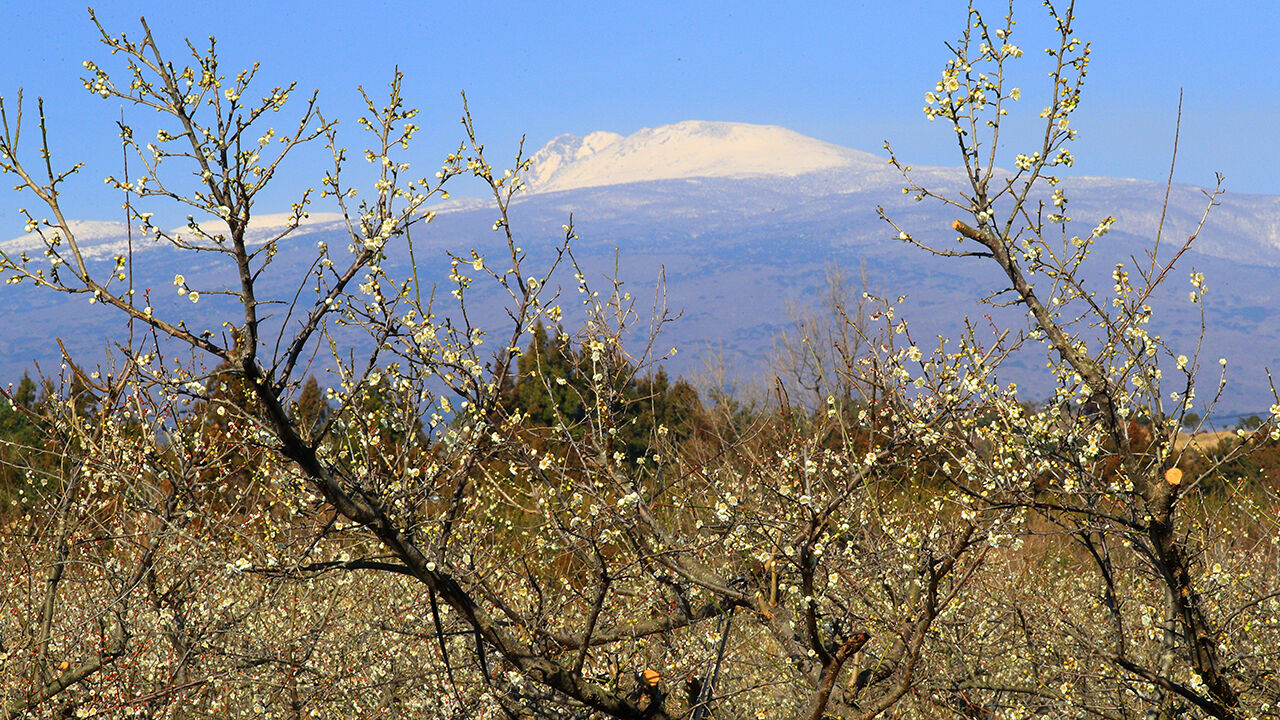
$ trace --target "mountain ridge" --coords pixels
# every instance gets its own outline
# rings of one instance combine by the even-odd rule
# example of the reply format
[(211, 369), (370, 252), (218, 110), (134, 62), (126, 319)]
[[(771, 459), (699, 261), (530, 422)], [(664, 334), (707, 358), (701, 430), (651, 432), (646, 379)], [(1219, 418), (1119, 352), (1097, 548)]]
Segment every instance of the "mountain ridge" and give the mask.
[[(943, 248), (956, 240), (950, 226), (959, 210), (903, 195), (901, 175), (882, 158), (767, 127), (690, 122), (674, 131), (624, 135), (604, 132), (555, 138), (540, 160), (546, 182), (511, 205), (512, 226), (534, 265), (550, 259), (571, 214), (578, 236), (574, 256), (585, 276), (600, 279), (616, 271), (637, 296), (664, 289), (664, 305), (685, 313), (662, 340), (682, 348), (669, 370), (694, 375), (705, 366), (699, 355), (717, 355), (746, 381), (765, 369), (773, 337), (786, 328), (791, 312), (811, 310), (830, 268), (867, 269), (868, 288), (882, 295), (911, 295), (903, 311), (920, 338), (956, 337), (966, 316), (990, 311), (974, 303), (1000, 281), (984, 263), (936, 260), (896, 240), (875, 210), (880, 207), (918, 238)], [(1220, 199), (1199, 239), (1152, 303), (1173, 347), (1190, 354), (1200, 325), (1199, 307), (1187, 303), (1186, 273), (1196, 269), (1208, 275), (1206, 357), (1228, 357), (1234, 370), (1225, 407), (1250, 411), (1270, 404), (1263, 366), (1280, 366), (1280, 293), (1273, 280), (1280, 258), (1280, 196), (1230, 194)], [(1117, 218), (1114, 230), (1097, 244), (1087, 280), (1090, 286), (1107, 293), (1114, 264), (1143, 258), (1163, 217), (1162, 256), (1195, 230), (1206, 201), (1198, 187), (1174, 184), (1167, 215), (1161, 213), (1165, 184), (1125, 178), (1065, 177), (1058, 187), (1066, 189), (1074, 222), (1066, 232), (1083, 235), (1108, 214)], [(101, 355), (107, 339), (121, 338), (121, 318), (98, 305), (86, 307), (84, 295), (65, 296), (0, 287), (0, 312), (21, 318), (0, 341), (0, 380), (19, 377), (34, 359), (55, 368), (61, 356), (51, 337), (58, 334), (77, 358)], [(160, 314), (179, 314), (191, 328), (217, 331), (234, 310), (222, 293), (238, 285), (236, 271), (213, 252), (194, 256), (135, 236), (135, 283)], [(450, 289), (448, 249), (499, 258), (509, 251), (493, 227), (493, 204), (459, 196), (434, 208), (436, 220), (413, 231), (423, 286)], [(274, 266), (299, 270), (314, 263), (317, 241), (339, 253), (351, 243), (342, 221), (319, 212), (281, 242)], [(662, 149), (658, 157), (686, 159), (681, 147), (697, 140), (714, 146), (693, 158), (725, 157), (735, 162), (711, 167), (705, 162), (657, 164), (657, 170), (626, 174), (603, 160), (628, 157), (637, 164), (649, 149)], [(121, 250), (123, 224), (87, 222), (76, 227), (99, 265)], [(915, 167), (912, 177), (951, 196), (965, 188), (963, 169)], [(258, 298), (287, 306), (299, 293), (295, 272), (264, 275)], [(484, 325), (504, 322), (503, 297), (478, 287), (471, 297), (472, 319)], [(797, 164), (768, 151), (744, 164), (736, 162), (745, 144), (745, 138), (770, 138), (799, 151)], [(1044, 396), (1043, 360), (1010, 365), (1008, 376), (1035, 397)], [(256, 216), (252, 235), (261, 239), (282, 227), (279, 216)], [(25, 251), (44, 264), (30, 235), (0, 243), (7, 252)], [(202, 295), (198, 305), (172, 290), (178, 272)], [(1016, 309), (995, 312), (1001, 325), (1017, 328), (1026, 323)], [(388, 272), (404, 272), (409, 258), (399, 255), (387, 259)], [(601, 181), (584, 187), (554, 189), (564, 178)], [(566, 309), (566, 325), (582, 320)]]

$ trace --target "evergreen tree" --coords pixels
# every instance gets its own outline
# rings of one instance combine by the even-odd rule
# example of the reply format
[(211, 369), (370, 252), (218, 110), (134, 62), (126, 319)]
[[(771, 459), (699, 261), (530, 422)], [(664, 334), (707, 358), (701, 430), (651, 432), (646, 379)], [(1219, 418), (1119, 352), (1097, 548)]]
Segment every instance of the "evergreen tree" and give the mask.
[[(231, 365), (224, 363), (217, 366), (205, 382), (206, 398), (195, 403), (187, 419), (197, 427), (206, 440), (200, 454), (190, 460), (199, 468), (200, 484), (226, 483), (233, 487), (247, 488), (252, 482), (253, 472), (260, 466), (264, 450), (246, 438), (253, 424), (252, 419), (262, 415), (259, 403), (245, 379), (234, 371)], [(219, 498), (205, 498), (208, 502), (219, 503)]]
[(15, 406), (29, 410), (34, 410), (38, 404), (37, 391), (37, 386), (26, 371), (13, 394), (13, 402)]
[(570, 424), (583, 418), (583, 397), (570, 343), (563, 333), (558, 330), (555, 338), (549, 337), (546, 327), (539, 321), (535, 327), (529, 346), (518, 359), (517, 367), (518, 377), (514, 385), (513, 399), (515, 408), (527, 416), (531, 424), (549, 427), (555, 425), (558, 417)]
[(697, 392), (689, 382), (679, 378), (673, 383), (665, 369), (661, 367), (653, 376), (633, 381), (627, 392), (628, 398), (627, 408), (623, 412), (629, 421), (623, 434), (627, 454), (634, 457), (651, 453), (654, 434), (662, 427), (676, 445), (682, 444), (695, 436), (704, 423), (705, 412)]
[(37, 386), (25, 372), (23, 377), (7, 400), (0, 400), (0, 515), (10, 511), (16, 491), (26, 480), (27, 471), (51, 467), (54, 463), (54, 457), (43, 449), (44, 434), (38, 420)]
[(244, 378), (236, 373), (228, 363), (222, 363), (215, 368), (207, 384), (207, 399), (196, 404), (194, 415), (210, 425), (223, 429), (242, 415), (259, 416), (260, 412), (257, 400)]
[(100, 407), (100, 401), (91, 384), (82, 371), (78, 368), (73, 366), (73, 372), (69, 395), (76, 413), (83, 417), (87, 416), (95, 412)]
[[(706, 415), (697, 391), (685, 380), (672, 381), (664, 368), (660, 368), (650, 377), (636, 378), (633, 367), (622, 357), (605, 376), (616, 380), (619, 386), (609, 389), (612, 398), (608, 411), (613, 413), (620, 445), (617, 449), (632, 458), (652, 454), (657, 430), (665, 427), (669, 440), (681, 444), (692, 438), (705, 423)], [(518, 359), (517, 376), (510, 397), (510, 406), (526, 415), (528, 424), (535, 427), (554, 427), (559, 419), (571, 426), (585, 418), (587, 406), (593, 403), (594, 393), (589, 374), (580, 370), (581, 358), (564, 333), (558, 330), (553, 338), (541, 322), (534, 329), (528, 346)]]
[(428, 437), (415, 396), (397, 392), (394, 386), (384, 380), (371, 380), (362, 386), (357, 396), (349, 398), (334, 422), (333, 431), (327, 439), (350, 462), (368, 467), (374, 474), (385, 476), (397, 475), (407, 467), (417, 464), (428, 446)]
[(295, 411), (298, 424), (311, 438), (322, 428), (329, 418), (332, 411), (324, 392), (313, 374), (307, 378), (296, 400)]

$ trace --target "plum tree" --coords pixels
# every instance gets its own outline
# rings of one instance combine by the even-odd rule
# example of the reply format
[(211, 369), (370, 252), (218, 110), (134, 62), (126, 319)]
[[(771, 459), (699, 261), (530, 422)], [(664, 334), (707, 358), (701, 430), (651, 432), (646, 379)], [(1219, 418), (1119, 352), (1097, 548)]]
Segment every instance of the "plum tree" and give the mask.
[[(1028, 324), (986, 336), (973, 327), (931, 349), (915, 341), (898, 300), (832, 294), (832, 322), (803, 321), (829, 348), (783, 339), (774, 402), (746, 420), (705, 413), (695, 434), (679, 426), (690, 414), (654, 401), (675, 390), (659, 371), (665, 304), (643, 319), (635, 297), (616, 280), (598, 289), (575, 262), (571, 221), (537, 268), (508, 213), (530, 165), (521, 148), (506, 171), (491, 166), (463, 101), (463, 142), (424, 173), (407, 154), (417, 130), (395, 74), (384, 102), (365, 95), (364, 149), (351, 154), (312, 94), (291, 117), (293, 85), (257, 90), (255, 68), (224, 75), (213, 44), (174, 65), (144, 22), (140, 41), (99, 29), (121, 71), (88, 63), (87, 89), (160, 119), (155, 133), (120, 124), (132, 171), (109, 179), (140, 238), (221, 263), (234, 279), (225, 286), (189, 271), (172, 279), (186, 303), (225, 301), (221, 325), (203, 329), (177, 309), (145, 304), (127, 253), (103, 265), (84, 254), (62, 186), (77, 165), (59, 171), (40, 116), (32, 149), (19, 102), (0, 106), (0, 166), (45, 209), (23, 213), (45, 253), (0, 259), (9, 281), (79, 296), (124, 320), (115, 366), (91, 371), (67, 357), (62, 391), (51, 396), (47, 439), (61, 466), (28, 474), (19, 514), (5, 528), (3, 592), (16, 611), (0, 618), (0, 676), (5, 716), (40, 715), (627, 718), (959, 716), (1248, 717), (1270, 712), (1277, 663), (1274, 497), (1240, 488), (1219, 506), (1205, 500), (1175, 435), (1190, 410), (1200, 355), (1180, 355), (1151, 330), (1153, 290), (1173, 277), (1194, 237), (1172, 244), (1158, 235), (1144, 261), (1114, 268), (1110, 293), (1091, 290), (1089, 253), (1115, 220), (1076, 233), (1056, 174), (1067, 168), (1089, 51), (1073, 34), (1074, 7), (1049, 4), (1051, 79), (1042, 146), (999, 168), (999, 127), (1022, 93), (1006, 84), (1006, 69), (1021, 57), (1011, 14), (991, 25), (974, 6), (925, 110), (957, 137), (968, 184), (957, 196), (921, 186), (895, 154), (909, 197), (946, 204), (962, 216), (947, 239), (880, 213), (896, 236), (951, 262), (975, 257), (1001, 272), (989, 300), (1025, 309)], [(497, 244), (432, 254), (414, 240), (458, 176), (472, 176), (491, 196)], [(333, 162), (316, 191), (301, 190), (283, 227), (255, 235), (258, 196), (290, 157), (320, 145)], [(1048, 403), (1032, 404), (997, 378), (1005, 358), (1042, 345), (1057, 390)], [(344, 240), (320, 243), (307, 265), (275, 263), (318, 201), (337, 209)], [(485, 326), (473, 309), (480, 286), (505, 299), (508, 321)], [(570, 298), (580, 299), (582, 324), (561, 347), (538, 328), (561, 326)], [(371, 161), (376, 177), (361, 191), (348, 180), (349, 154)], [(165, 204), (192, 214), (176, 231), (151, 222)], [(1204, 277), (1191, 271), (1194, 303), (1203, 301)], [(647, 342), (623, 343), (632, 328), (648, 326)], [(1272, 416), (1250, 438), (1276, 433)]]

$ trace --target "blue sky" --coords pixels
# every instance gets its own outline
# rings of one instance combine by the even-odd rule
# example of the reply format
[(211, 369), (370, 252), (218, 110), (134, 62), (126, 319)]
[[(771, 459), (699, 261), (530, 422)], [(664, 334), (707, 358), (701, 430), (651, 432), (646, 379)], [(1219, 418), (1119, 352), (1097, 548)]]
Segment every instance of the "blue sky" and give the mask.
[[(943, 44), (959, 35), (965, 22), (965, 3), (946, 1), (805, 3), (725, 2), (564, 3), (428, 2), (401, 3), (370, 0), (359, 3), (147, 2), (98, 4), (97, 13), (108, 30), (139, 36), (138, 15), (144, 15), (175, 61), (185, 39), (217, 36), (227, 71), (260, 60), (264, 85), (296, 78), (302, 88), (317, 88), (326, 114), (346, 121), (345, 140), (359, 145), (353, 121), (360, 107), (356, 85), (381, 91), (397, 64), (406, 74), (406, 96), (421, 109), (422, 132), (409, 159), (430, 168), (459, 141), (460, 91), (467, 91), (478, 127), (490, 149), (508, 154), (523, 133), (533, 150), (557, 134), (608, 130), (622, 133), (692, 118), (781, 125), (830, 142), (874, 152), (889, 138), (901, 156), (917, 164), (954, 164), (953, 139), (920, 113), (924, 92), (931, 88), (948, 53)], [(1186, 94), (1177, 181), (1204, 185), (1223, 171), (1230, 192), (1280, 193), (1280, 148), (1275, 127), (1280, 108), (1274, 88), (1280, 13), (1269, 2), (1079, 1), (1078, 36), (1094, 44), (1090, 78), (1078, 120), (1077, 173), (1162, 179), (1167, 172), (1179, 88)], [(104, 193), (101, 178), (119, 170), (119, 148), (113, 144), (120, 103), (91, 97), (79, 84), (84, 59), (113, 68), (82, 5), (56, 1), (9, 8), (0, 39), (0, 94), (11, 100), (20, 86), (45, 98), (55, 150), (64, 162), (88, 162), (69, 214), (102, 219), (117, 216), (119, 200)], [(1023, 113), (1034, 117), (1044, 74), (1047, 18), (1039, 2), (1019, 0), (1017, 42), (1026, 49)], [(318, 159), (300, 162), (281, 184), (292, 190), (311, 181), (321, 167)], [(14, 196), (0, 194), (0, 228), (17, 228)], [(1009, 134), (1008, 158), (1030, 145), (1032, 128)], [(127, 110), (135, 128), (155, 128), (147, 115)], [(993, 18), (1005, 11), (1002, 2), (978, 5)], [(287, 193), (267, 200), (287, 204)]]

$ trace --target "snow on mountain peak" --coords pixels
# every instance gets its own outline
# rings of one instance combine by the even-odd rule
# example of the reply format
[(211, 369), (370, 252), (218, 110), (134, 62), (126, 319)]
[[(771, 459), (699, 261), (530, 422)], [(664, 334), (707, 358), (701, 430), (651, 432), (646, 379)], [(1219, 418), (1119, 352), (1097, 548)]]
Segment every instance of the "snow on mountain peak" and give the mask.
[(794, 176), (813, 172), (854, 166), (871, 168), (884, 165), (876, 156), (811, 138), (781, 127), (725, 122), (688, 121), (645, 129), (625, 137), (611, 132), (595, 132), (583, 137), (564, 134), (552, 140), (531, 157), (532, 169), (524, 178), (532, 192), (545, 192), (655, 180), (703, 177)]
[[(76, 240), (82, 256), (87, 259), (97, 259), (123, 255), (130, 251), (139, 252), (168, 245), (156, 242), (155, 235), (140, 226), (135, 226), (132, 241), (128, 237), (129, 227), (122, 221), (69, 220), (68, 225)], [(245, 234), (248, 245), (256, 246), (280, 235), (289, 227), (294, 217), (292, 213), (254, 215)], [(0, 241), (0, 252), (17, 256), (22, 253), (44, 252), (46, 240), (34, 231), (11, 239)], [(305, 227), (307, 232), (335, 227), (345, 218), (340, 213), (312, 212), (298, 222), (299, 227)], [(225, 222), (211, 219), (199, 224), (202, 231), (212, 236), (226, 232)], [(167, 231), (169, 236), (190, 239), (192, 234), (186, 224)], [(48, 238), (62, 234), (60, 228), (45, 226), (44, 231)]]

